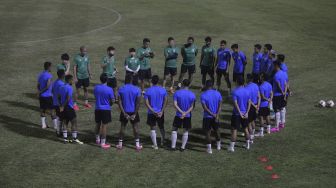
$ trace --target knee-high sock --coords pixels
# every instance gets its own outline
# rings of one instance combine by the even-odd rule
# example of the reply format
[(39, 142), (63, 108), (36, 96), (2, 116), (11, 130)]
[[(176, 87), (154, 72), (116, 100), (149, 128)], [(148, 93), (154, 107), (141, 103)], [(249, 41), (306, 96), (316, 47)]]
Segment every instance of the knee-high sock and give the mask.
[(156, 132), (155, 130), (151, 130), (150, 135), (152, 142), (154, 146), (157, 146)]
[(181, 148), (184, 149), (185, 149), (186, 144), (188, 140), (188, 131), (186, 131), (183, 133), (182, 140), (182, 144)]
[(275, 115), (275, 124), (276, 128), (278, 128), (280, 123), (280, 112), (276, 112)]
[(171, 140), (172, 144), (171, 142), (171, 148), (176, 148), (177, 133), (176, 131), (172, 131)]
[(286, 108), (283, 108), (280, 112), (281, 121), (280, 121), (283, 125), (285, 122), (286, 112)]

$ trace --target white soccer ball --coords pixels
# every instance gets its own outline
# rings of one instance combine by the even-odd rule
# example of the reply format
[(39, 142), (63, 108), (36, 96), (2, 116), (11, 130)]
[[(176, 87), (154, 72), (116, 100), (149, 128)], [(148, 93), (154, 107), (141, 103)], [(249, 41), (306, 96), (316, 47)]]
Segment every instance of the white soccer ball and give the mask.
[(320, 107), (326, 107), (326, 102), (324, 100), (320, 100), (319, 103)]
[(326, 104), (328, 108), (329, 107), (331, 108), (334, 107), (335, 104), (334, 103), (332, 100), (328, 100)]

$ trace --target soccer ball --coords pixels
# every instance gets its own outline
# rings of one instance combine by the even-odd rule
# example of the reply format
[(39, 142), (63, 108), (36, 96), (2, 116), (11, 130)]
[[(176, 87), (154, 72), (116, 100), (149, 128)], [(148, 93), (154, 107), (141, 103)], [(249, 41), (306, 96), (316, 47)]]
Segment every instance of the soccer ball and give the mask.
[(326, 102), (324, 100), (320, 100), (319, 102), (319, 106), (322, 107), (326, 107)]
[(334, 107), (334, 102), (332, 100), (328, 100), (330, 101), (327, 101), (326, 105), (328, 105), (326, 106), (331, 108)]

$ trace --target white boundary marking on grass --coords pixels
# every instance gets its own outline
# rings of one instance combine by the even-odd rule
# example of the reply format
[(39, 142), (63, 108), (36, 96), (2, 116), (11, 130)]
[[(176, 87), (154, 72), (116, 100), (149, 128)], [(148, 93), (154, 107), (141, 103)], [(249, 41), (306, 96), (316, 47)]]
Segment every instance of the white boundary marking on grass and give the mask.
[(81, 5), (92, 6), (103, 9), (107, 10), (107, 11), (115, 13), (117, 15), (117, 19), (114, 22), (104, 26), (94, 29), (84, 32), (67, 35), (53, 38), (43, 39), (34, 40), (28, 41), (10, 42), (6, 43), (0, 43), (0, 46), (8, 45), (23, 44), (29, 44), (43, 42), (54, 40), (57, 40), (71, 38), (81, 35), (89, 34), (92, 33), (106, 29), (119, 23), (122, 19), (122, 15), (117, 11), (115, 9), (103, 7), (101, 6), (92, 5), (86, 4), (74, 3), (72, 4)]

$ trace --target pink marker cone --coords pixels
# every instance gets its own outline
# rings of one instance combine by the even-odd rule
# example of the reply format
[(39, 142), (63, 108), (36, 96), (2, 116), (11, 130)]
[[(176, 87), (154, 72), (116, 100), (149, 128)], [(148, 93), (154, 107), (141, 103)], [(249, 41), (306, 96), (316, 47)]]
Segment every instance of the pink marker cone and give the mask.
[(279, 175), (274, 173), (274, 175), (273, 173), (271, 177), (273, 180), (278, 179), (281, 177)]
[(273, 170), (273, 167), (271, 165), (267, 165), (265, 168), (266, 170), (271, 171)]
[(259, 161), (264, 163), (268, 161), (267, 157), (265, 156), (261, 156), (257, 159), (259, 159)]

